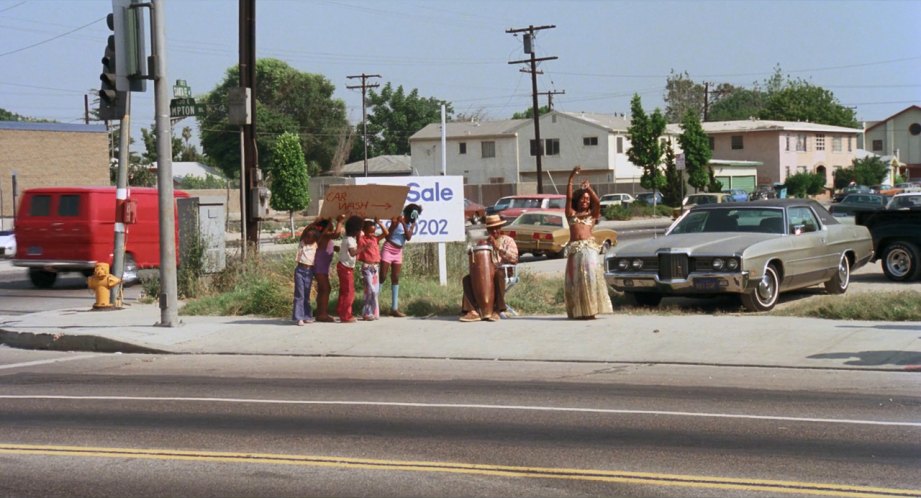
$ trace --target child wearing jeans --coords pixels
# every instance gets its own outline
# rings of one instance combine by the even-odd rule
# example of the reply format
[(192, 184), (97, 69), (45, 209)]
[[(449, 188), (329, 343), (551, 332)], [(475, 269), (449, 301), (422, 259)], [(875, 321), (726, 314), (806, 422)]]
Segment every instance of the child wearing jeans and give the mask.
[[(388, 231), (377, 217), (373, 221), (365, 220), (362, 228), (362, 232), (358, 239), (357, 260), (360, 264), (361, 273), (364, 290), (364, 302), (362, 314), (362, 319), (366, 321), (377, 320), (380, 316), (378, 299), (379, 287), (378, 265), (381, 259), (379, 245), (379, 241), (387, 236)], [(379, 235), (375, 233), (379, 227), (381, 231)]]
[(292, 320), (296, 321), (297, 325), (301, 326), (314, 321), (310, 304), (310, 293), (314, 276), (314, 263), (317, 250), (317, 230), (313, 225), (303, 229), (298, 245), (296, 256), (296, 266), (294, 280), (294, 294)]
[(357, 321), (352, 314), (352, 307), (355, 295), (355, 287), (353, 273), (356, 262), (357, 248), (357, 238), (361, 231), (363, 220), (360, 216), (350, 216), (345, 223), (345, 233), (340, 245), (339, 260), (337, 267), (337, 273), (339, 280), (339, 298), (337, 310), (341, 323), (353, 323)]

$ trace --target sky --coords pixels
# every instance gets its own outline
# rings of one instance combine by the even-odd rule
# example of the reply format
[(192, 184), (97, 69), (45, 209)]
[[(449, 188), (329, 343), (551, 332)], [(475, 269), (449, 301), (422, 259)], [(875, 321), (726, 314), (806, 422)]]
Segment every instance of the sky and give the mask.
[[(921, 105), (921, 48), (917, 36), (921, 20), (921, 0), (758, 1), (476, 0), (258, 0), (256, 7), (256, 56), (282, 59), (300, 71), (324, 75), (337, 87), (334, 96), (345, 101), (350, 122), (361, 121), (361, 91), (345, 89), (359, 82), (346, 77), (363, 73), (382, 75), (376, 82), (418, 90), (420, 95), (450, 101), (456, 113), (477, 114), (487, 119), (504, 119), (531, 106), (530, 76), (508, 61), (525, 59), (521, 38), (505, 32), (518, 27), (554, 25), (536, 34), (536, 56), (559, 58), (540, 63), (539, 91), (565, 91), (553, 98), (556, 110), (628, 114), (631, 95), (639, 93), (647, 110), (664, 106), (663, 95), (668, 73), (687, 71), (693, 80), (749, 86), (770, 76), (778, 64), (784, 73), (831, 90), (843, 105), (854, 107), (859, 121), (881, 120), (911, 105)], [(100, 60), (108, 33), (104, 18), (111, 10), (111, 0), (0, 0), (0, 108), (31, 117), (75, 123), (83, 122), (83, 96), (99, 89)], [(184, 78), (196, 96), (212, 90), (238, 60), (238, 2), (234, 0), (164, 0), (168, 84)], [(154, 118), (153, 84), (145, 93), (133, 93), (133, 131), (152, 126)], [(191, 117), (179, 122), (177, 128), (195, 125)]]

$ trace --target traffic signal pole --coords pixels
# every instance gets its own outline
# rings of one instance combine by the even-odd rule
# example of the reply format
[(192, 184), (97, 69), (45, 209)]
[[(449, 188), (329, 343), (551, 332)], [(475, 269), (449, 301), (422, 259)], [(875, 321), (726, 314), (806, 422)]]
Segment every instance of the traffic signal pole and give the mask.
[(160, 253), (160, 300), (161, 319), (158, 325), (165, 327), (174, 327), (179, 325), (175, 224), (175, 210), (172, 165), (172, 135), (169, 104), (170, 100), (166, 66), (167, 68), (163, 0), (151, 0), (151, 25), (153, 33), (151, 52), (155, 97), (155, 117), (157, 134), (159, 219)]
[[(125, 92), (125, 113), (120, 122), (119, 135), (119, 148), (116, 184), (116, 195), (113, 262), (111, 273), (121, 279), (124, 279), (126, 237), (126, 226), (124, 218), (124, 207), (128, 197), (127, 181), (128, 176), (130, 138), (130, 92)], [(121, 308), (122, 298), (123, 282), (119, 282), (111, 294), (111, 303), (117, 308)]]

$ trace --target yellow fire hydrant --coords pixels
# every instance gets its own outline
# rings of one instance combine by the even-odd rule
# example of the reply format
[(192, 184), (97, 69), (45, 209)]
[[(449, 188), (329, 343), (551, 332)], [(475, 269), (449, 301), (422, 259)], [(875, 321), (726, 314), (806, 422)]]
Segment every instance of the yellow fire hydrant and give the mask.
[(121, 279), (109, 273), (109, 264), (100, 262), (95, 265), (93, 276), (87, 277), (87, 284), (89, 288), (95, 292), (95, 303), (93, 306), (93, 310), (108, 309), (112, 309), (113, 305), (110, 302), (110, 289), (118, 285), (121, 281)]

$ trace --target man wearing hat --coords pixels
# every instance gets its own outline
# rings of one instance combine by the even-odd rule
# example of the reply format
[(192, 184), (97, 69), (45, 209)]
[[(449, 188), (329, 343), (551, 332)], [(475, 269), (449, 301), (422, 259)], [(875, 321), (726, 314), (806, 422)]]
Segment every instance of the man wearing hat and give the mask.
[[(469, 274), (463, 278), (463, 289), (464, 293), (460, 320), (466, 322), (483, 320), (498, 321), (500, 312), (507, 310), (504, 298), (505, 288), (505, 276), (503, 271), (495, 271), (493, 279), (495, 302), (491, 316), (481, 316), (477, 311), (477, 297), (474, 292)], [(518, 250), (514, 239), (500, 232), (500, 228), (507, 223), (497, 215), (488, 215), (485, 221), (488, 237), (486, 241), (492, 248), (492, 261), (498, 267), (504, 264), (518, 264)]]

